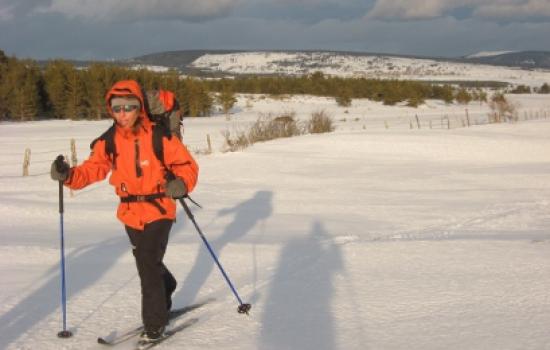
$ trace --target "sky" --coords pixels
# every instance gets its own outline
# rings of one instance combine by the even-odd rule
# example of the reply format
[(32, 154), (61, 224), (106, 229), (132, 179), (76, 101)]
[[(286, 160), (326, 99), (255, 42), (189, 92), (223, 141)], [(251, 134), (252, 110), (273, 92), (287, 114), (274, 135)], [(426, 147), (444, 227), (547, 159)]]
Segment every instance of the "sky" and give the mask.
[(44, 59), (53, 58), (78, 59), (110, 59), (127, 58), (164, 51), (200, 49), (252, 50), (330, 50), (449, 57), (462, 56), (484, 51), (550, 50), (550, 0), (194, 0), (0, 0), (0, 51), (22, 58)]

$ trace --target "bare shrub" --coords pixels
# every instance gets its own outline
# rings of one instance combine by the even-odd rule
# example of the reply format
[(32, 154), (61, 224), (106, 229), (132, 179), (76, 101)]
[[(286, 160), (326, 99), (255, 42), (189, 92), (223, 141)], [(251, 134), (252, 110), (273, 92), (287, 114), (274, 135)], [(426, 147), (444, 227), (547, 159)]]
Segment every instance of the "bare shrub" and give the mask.
[(330, 132), (334, 131), (335, 127), (334, 127), (332, 118), (323, 110), (312, 113), (311, 117), (306, 123), (305, 129), (309, 133), (323, 133)]
[(234, 152), (245, 148), (257, 142), (262, 142), (280, 138), (290, 137), (299, 135), (303, 133), (296, 120), (294, 112), (286, 112), (274, 118), (272, 114), (262, 115), (251, 125), (247, 131), (236, 131), (231, 134), (228, 130), (221, 132), (225, 140), (225, 151)]
[(348, 107), (351, 106), (352, 102), (352, 92), (350, 88), (344, 87), (339, 89), (338, 89), (336, 93), (335, 100), (338, 106), (344, 107)]
[(245, 132), (241, 131), (236, 131), (234, 136), (227, 130), (220, 132), (224, 138), (225, 142), (224, 151), (234, 152), (245, 148), (251, 145)]
[(508, 121), (517, 121), (518, 119), (517, 107), (511, 102), (501, 93), (495, 93), (491, 98), (489, 102), (489, 106), (492, 112), (489, 114), (490, 122), (497, 123)]
[(273, 117), (272, 114), (262, 115), (257, 120), (250, 128), (248, 132), (248, 138), (251, 143), (267, 141), (272, 139), (290, 137), (300, 135), (302, 133), (295, 119), (295, 112), (287, 112), (276, 117)]
[(321, 133), (330, 132), (335, 129), (332, 119), (325, 111), (319, 111), (312, 114), (310, 119), (301, 126), (297, 121), (295, 117), (295, 112), (287, 112), (275, 117), (272, 114), (262, 115), (251, 125), (247, 131), (236, 131), (232, 134), (227, 130), (222, 132), (225, 142), (224, 150), (232, 152), (241, 150), (257, 142), (263, 142), (279, 138), (285, 138), (300, 135), (306, 133)]

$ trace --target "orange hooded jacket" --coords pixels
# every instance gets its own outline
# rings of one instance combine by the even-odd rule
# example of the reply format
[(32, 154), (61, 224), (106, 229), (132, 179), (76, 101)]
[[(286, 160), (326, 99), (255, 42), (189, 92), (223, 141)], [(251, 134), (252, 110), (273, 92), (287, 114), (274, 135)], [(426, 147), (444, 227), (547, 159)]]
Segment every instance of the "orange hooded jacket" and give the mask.
[[(140, 123), (137, 130), (127, 129), (116, 127), (114, 140), (117, 152), (116, 167), (105, 149), (105, 140), (100, 140), (94, 144), (91, 154), (85, 162), (78, 166), (71, 168), (69, 177), (65, 183), (70, 189), (80, 189), (92, 183), (103, 180), (111, 172), (109, 183), (114, 186), (116, 194), (120, 197), (125, 197), (129, 195), (146, 195), (164, 192), (166, 181), (164, 167), (155, 155), (153, 147), (152, 124), (147, 115), (144, 106), (144, 98), (138, 83), (132, 80), (116, 82), (106, 95), (107, 110), (113, 115), (110, 105), (111, 98), (118, 96), (132, 96), (138, 98), (141, 104), (141, 109), (136, 123)], [(165, 211), (164, 215), (156, 206), (148, 202), (140, 202), (120, 203), (117, 212), (117, 218), (126, 225), (139, 230), (143, 230), (145, 224), (161, 219), (175, 219), (176, 213), (176, 205), (174, 200), (168, 197), (164, 197), (156, 200)], [(164, 137), (163, 141), (165, 166), (176, 176), (185, 182), (188, 192), (192, 191), (197, 183), (198, 173), (198, 165), (186, 148), (177, 137), (168, 138)]]

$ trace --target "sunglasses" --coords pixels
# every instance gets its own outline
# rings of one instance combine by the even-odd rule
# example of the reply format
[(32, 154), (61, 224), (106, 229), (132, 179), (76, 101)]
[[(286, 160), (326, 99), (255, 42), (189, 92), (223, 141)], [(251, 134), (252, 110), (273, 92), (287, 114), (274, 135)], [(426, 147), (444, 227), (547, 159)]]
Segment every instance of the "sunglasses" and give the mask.
[(138, 109), (140, 107), (136, 105), (117, 105), (112, 107), (111, 108), (114, 113), (119, 113), (123, 110), (127, 113)]

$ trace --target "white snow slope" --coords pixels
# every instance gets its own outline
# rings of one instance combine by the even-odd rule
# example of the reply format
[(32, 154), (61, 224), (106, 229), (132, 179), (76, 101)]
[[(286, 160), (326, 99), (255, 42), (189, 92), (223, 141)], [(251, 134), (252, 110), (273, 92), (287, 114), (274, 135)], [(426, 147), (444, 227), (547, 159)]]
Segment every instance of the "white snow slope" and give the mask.
[(406, 58), (380, 55), (364, 56), (340, 54), (328, 52), (245, 52), (243, 53), (217, 54), (207, 54), (200, 57), (193, 62), (191, 66), (207, 71), (222, 72), (233, 74), (266, 74), (297, 75), (310, 74), (319, 71), (327, 75), (347, 77), (359, 77), (383, 79), (401, 79), (439, 81), (490, 80), (540, 87), (541, 84), (550, 80), (550, 70), (531, 70), (507, 67), (416, 58)]
[[(181, 319), (199, 318), (197, 323), (162, 344), (158, 349), (298, 349), (550, 349), (550, 119), (449, 129), (409, 129), (409, 123), (386, 130), (381, 119), (396, 121), (411, 113), (463, 111), (463, 107), (442, 106), (430, 101), (425, 109), (388, 108), (368, 101), (356, 101), (347, 112), (322, 98), (298, 97), (286, 101), (240, 99), (230, 122), (222, 116), (186, 121), (185, 138), (193, 149), (204, 148), (206, 131), (216, 137), (214, 154), (196, 156), (201, 168), (200, 182), (193, 196), (205, 209), (193, 208), (197, 220), (244, 301), (252, 303), (250, 317), (236, 313), (237, 303), (184, 213), (180, 211), (164, 261), (178, 278), (175, 307), (212, 298), (216, 300)], [(87, 156), (87, 144), (108, 126), (108, 122), (45, 121), (0, 124), (0, 243), (0, 276), (0, 349), (101, 349), (95, 338), (141, 323), (139, 282), (125, 231), (115, 218), (117, 199), (106, 181), (65, 196), (64, 228), (67, 260), (68, 327), (75, 335), (68, 340), (55, 337), (61, 329), (59, 255), (59, 222), (57, 185), (49, 177), (50, 162), (60, 153), (68, 153), (70, 137), (76, 139), (80, 161)], [(304, 136), (258, 144), (238, 153), (219, 153), (220, 130), (251, 122), (259, 112), (278, 112), (292, 105), (300, 118), (323, 105), (335, 118), (339, 129), (329, 134)], [(32, 149), (31, 176), (20, 177), (23, 151), (27, 147)], [(546, 96), (526, 96), (522, 107), (549, 108)], [(131, 349), (131, 341), (118, 348)]]

